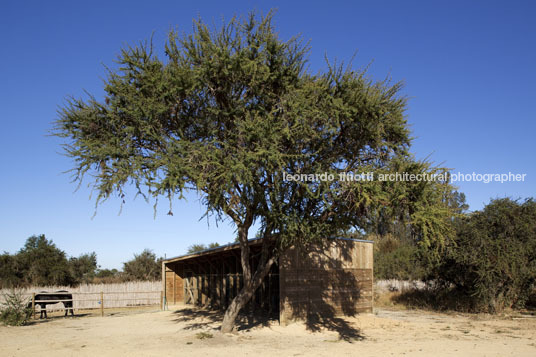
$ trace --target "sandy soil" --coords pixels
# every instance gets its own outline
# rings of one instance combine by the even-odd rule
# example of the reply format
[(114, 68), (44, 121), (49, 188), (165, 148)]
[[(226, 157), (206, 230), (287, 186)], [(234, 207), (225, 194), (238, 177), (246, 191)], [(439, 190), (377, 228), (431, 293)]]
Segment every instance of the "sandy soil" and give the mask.
[(459, 315), (441, 314), (422, 311), (400, 311), (381, 309), (374, 314), (366, 314), (353, 318), (322, 321), (308, 325), (297, 323), (284, 327), (273, 321), (242, 321), (238, 333), (223, 335), (217, 331), (221, 314), (179, 306), (166, 311), (146, 310), (117, 311), (104, 317), (87, 314), (73, 318), (55, 317), (23, 327), (0, 327), (0, 356), (80, 356), (161, 356), (176, 355), (199, 356), (240, 356), (244, 355), (265, 356), (301, 356), (309, 355), (333, 357), (343, 355), (380, 356), (390, 355), (445, 356), (455, 355), (472, 356), (536, 356), (536, 318), (501, 318), (479, 315)]

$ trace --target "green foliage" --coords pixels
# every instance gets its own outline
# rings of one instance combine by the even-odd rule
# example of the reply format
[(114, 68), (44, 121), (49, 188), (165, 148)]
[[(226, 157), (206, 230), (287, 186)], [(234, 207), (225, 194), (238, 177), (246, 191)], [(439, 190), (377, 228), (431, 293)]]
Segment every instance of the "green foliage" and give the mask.
[[(72, 286), (84, 283), (116, 283), (134, 280), (156, 280), (160, 278), (162, 258), (156, 259), (155, 255), (149, 250), (144, 250), (140, 255), (134, 255), (134, 259), (124, 264), (124, 273), (114, 269), (98, 269), (96, 252), (83, 254), (78, 257), (71, 257), (67, 259), (65, 252), (56, 247), (54, 243), (43, 235), (28, 237), (23, 248), (15, 256), (8, 253), (0, 254), (0, 288), (7, 288), (27, 286), (68, 285)], [(211, 243), (208, 247), (213, 247), (215, 243)]]
[(211, 249), (220, 247), (220, 244), (216, 242), (211, 242), (213, 243), (209, 243), (207, 247), (207, 249)]
[(19, 285), (22, 278), (21, 271), (18, 266), (18, 262), (15, 255), (14, 257), (5, 251), (0, 257), (0, 288), (10, 288), (15, 287)]
[(211, 243), (207, 244), (209, 245), (201, 244), (194, 244), (188, 247), (187, 254), (190, 254), (202, 251), (209, 249), (216, 248), (220, 246), (219, 243), (215, 242)]
[(96, 252), (84, 254), (77, 257), (72, 257), (69, 259), (70, 273), (73, 280), (78, 283), (89, 283), (93, 280), (96, 275), (97, 265), (97, 261)]
[(375, 239), (374, 250), (374, 278), (377, 280), (387, 279), (408, 280), (422, 280), (426, 278), (428, 273), (426, 268), (422, 262), (420, 249), (412, 242), (402, 241), (389, 234), (379, 239)]
[(142, 253), (134, 255), (134, 259), (127, 262), (123, 263), (123, 277), (127, 280), (157, 280), (161, 278), (161, 271), (162, 267), (161, 265), (162, 259), (157, 259), (155, 254), (149, 249), (145, 249)]
[(531, 199), (521, 202), (506, 198), (493, 200), (481, 211), (473, 212), (457, 224), (457, 232), (455, 243), (448, 249), (446, 257), (437, 271), (438, 279), (448, 285), (452, 285), (458, 294), (463, 295), (472, 310), (496, 312), (506, 307), (523, 307), (535, 287), (536, 279), (536, 203)]
[[(253, 294), (279, 253), (293, 245), (304, 245), (334, 236), (342, 231), (363, 230), (382, 213), (409, 223), (415, 242), (430, 251), (431, 260), (436, 259), (451, 237), (451, 212), (445, 196), (452, 191), (448, 184), (423, 181), (418, 183), (373, 181), (339, 180), (339, 174), (358, 175), (365, 172), (390, 173), (406, 170), (419, 173), (445, 171), (426, 162), (418, 162), (409, 154), (410, 134), (404, 113), (407, 109), (406, 99), (401, 93), (402, 83), (393, 83), (388, 79), (375, 82), (366, 72), (326, 61), (326, 69), (316, 74), (307, 71), (308, 48), (298, 37), (282, 42), (272, 25), (272, 12), (261, 19), (252, 14), (244, 19), (235, 18), (218, 29), (210, 29), (201, 20), (194, 22), (193, 34), (181, 36), (171, 32), (165, 45), (165, 59), (160, 59), (154, 54), (152, 42), (123, 49), (117, 60), (118, 69), (109, 71), (104, 87), (105, 93), (103, 102), (91, 95), (87, 100), (71, 98), (62, 109), (55, 124), (54, 134), (64, 139), (64, 152), (74, 160), (74, 179), (80, 183), (90, 176), (97, 193), (97, 204), (115, 194), (124, 201), (126, 186), (135, 185), (138, 194), (156, 199), (165, 195), (172, 206), (174, 197), (182, 198), (185, 190), (194, 190), (202, 197), (207, 213), (217, 220), (229, 220), (235, 225), (240, 245), (244, 287), (225, 314), (222, 332), (231, 331), (238, 312)], [(250, 267), (249, 230), (255, 223), (260, 227), (263, 248), (256, 267)], [(288, 179), (287, 175), (323, 175), (334, 180), (310, 181)]]
[(65, 139), (66, 154), (73, 158), (75, 179), (81, 182), (87, 173), (94, 177), (99, 201), (116, 194), (123, 199), (125, 185), (133, 183), (141, 195), (150, 196), (182, 197), (184, 190), (193, 189), (202, 195), (208, 213), (219, 219), (229, 219), (236, 225), (241, 242), (247, 240), (249, 227), (255, 222), (260, 223), (262, 237), (277, 237), (280, 249), (324, 238), (353, 227), (363, 228), (382, 208), (392, 212), (398, 207), (406, 207), (404, 219), (409, 219), (420, 244), (438, 249), (445, 245), (449, 234), (448, 207), (444, 202), (445, 187), (440, 185), (373, 182), (296, 182), (283, 179), (285, 174), (358, 174), (362, 172), (394, 172), (398, 170), (435, 171), (428, 163), (415, 162), (408, 152), (410, 142), (409, 129), (405, 118), (406, 98), (399, 94), (403, 84), (372, 80), (365, 71), (328, 63), (325, 71), (317, 74), (306, 72), (306, 59), (309, 49), (298, 37), (282, 42), (274, 29), (271, 14), (258, 20), (253, 14), (244, 19), (234, 19), (217, 30), (211, 30), (200, 20), (195, 22), (193, 34), (180, 37), (172, 31), (165, 46), (165, 61), (155, 56), (152, 43), (123, 49), (117, 61), (119, 69), (110, 71), (106, 80), (104, 101), (72, 99), (64, 106), (55, 125), (55, 134)]
[(94, 252), (67, 259), (65, 252), (56, 247), (54, 243), (43, 235), (29, 237), (24, 246), (17, 254), (13, 255), (6, 253), (0, 255), (0, 288), (5, 288), (36, 285), (74, 285), (82, 283), (89, 283), (94, 278), (97, 267), (96, 255)]
[(3, 305), (0, 309), (0, 321), (6, 325), (13, 326), (20, 326), (24, 325), (28, 322), (31, 315), (31, 309), (28, 305), (29, 300), (28, 298), (24, 298), (22, 292), (17, 290), (12, 290), (4, 294), (4, 301)]
[(202, 340), (204, 339), (208, 339), (213, 338), (213, 334), (206, 332), (198, 332), (200, 333), (196, 333), (195, 337)]
[(127, 280), (122, 272), (121, 272), (116, 269), (98, 269), (96, 273), (94, 278), (92, 279), (92, 283), (105, 284), (119, 283), (123, 282)]
[(95, 275), (98, 278), (107, 278), (116, 277), (118, 276), (120, 272), (116, 269), (99, 269)]
[(47, 240), (44, 234), (37, 236), (32, 236), (28, 238), (24, 246), (18, 253), (16, 259), (22, 272), (21, 276), (23, 284), (50, 285), (70, 285), (73, 281), (70, 275), (69, 262), (64, 251), (60, 250), (51, 240)]

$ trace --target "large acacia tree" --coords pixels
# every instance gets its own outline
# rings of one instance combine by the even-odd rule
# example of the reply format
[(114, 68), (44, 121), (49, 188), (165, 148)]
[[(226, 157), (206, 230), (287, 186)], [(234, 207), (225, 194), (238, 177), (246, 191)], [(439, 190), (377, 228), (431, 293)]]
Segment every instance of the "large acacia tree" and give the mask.
[[(151, 197), (181, 198), (185, 190), (194, 190), (202, 195), (208, 213), (219, 220), (231, 219), (236, 228), (240, 246), (244, 285), (225, 313), (222, 332), (231, 331), (240, 310), (249, 300), (280, 253), (290, 245), (302, 245), (325, 238), (349, 229), (360, 229), (377, 209), (391, 204), (413, 202), (407, 191), (381, 182), (303, 181), (284, 180), (286, 174), (331, 174), (394, 170), (401, 163), (413, 162), (408, 152), (410, 141), (408, 126), (404, 114), (407, 100), (399, 94), (402, 84), (371, 80), (366, 73), (326, 63), (326, 71), (314, 74), (305, 67), (309, 49), (298, 37), (285, 41), (279, 39), (272, 25), (272, 14), (260, 19), (253, 14), (243, 19), (233, 19), (219, 29), (210, 29), (201, 21), (195, 21), (192, 34), (180, 36), (172, 31), (165, 46), (165, 60), (154, 54), (152, 42), (122, 49), (117, 61), (118, 68), (109, 72), (105, 85), (105, 99), (71, 99), (64, 106), (56, 123), (56, 134), (66, 139), (65, 150), (75, 161), (75, 178), (81, 181), (86, 173), (93, 178), (99, 201), (116, 194), (123, 199), (126, 186), (134, 185), (140, 194)], [(440, 237), (446, 221), (427, 207), (438, 203), (424, 200), (412, 213), (419, 212), (428, 217), (416, 226), (434, 227), (433, 235), (426, 228), (420, 238), (424, 242)], [(253, 223), (259, 223), (263, 249), (258, 265), (251, 267), (248, 240)], [(431, 185), (427, 190), (437, 192), (441, 190)]]

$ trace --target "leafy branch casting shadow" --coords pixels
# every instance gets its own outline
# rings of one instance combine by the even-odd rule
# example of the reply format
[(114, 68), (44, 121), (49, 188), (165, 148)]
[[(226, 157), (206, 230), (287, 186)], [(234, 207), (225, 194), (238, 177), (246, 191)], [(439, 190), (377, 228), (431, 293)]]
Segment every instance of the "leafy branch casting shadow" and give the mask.
[(324, 329), (337, 332), (340, 340), (352, 343), (354, 341), (363, 341), (365, 338), (360, 329), (355, 327), (348, 323), (345, 319), (333, 316), (326, 316), (325, 314), (311, 313), (306, 320), (306, 326), (309, 331), (314, 332), (319, 332)]
[[(338, 333), (339, 339), (349, 342), (365, 340), (365, 338), (360, 329), (355, 327), (341, 315), (352, 317), (358, 314), (357, 307), (362, 298), (360, 282), (351, 268), (353, 258), (352, 253), (354, 246), (353, 242), (341, 240), (330, 240), (320, 244), (314, 245), (290, 254), (297, 254), (288, 262), (297, 275), (294, 281), (294, 287), (301, 288), (301, 293), (307, 296), (305, 303), (304, 297), (287, 299), (286, 302), (291, 309), (293, 317), (304, 320), (308, 331), (318, 332), (324, 329)], [(333, 248), (337, 251), (334, 259)]]
[[(173, 321), (177, 323), (186, 323), (184, 329), (188, 330), (205, 329), (220, 330), (221, 321), (223, 321), (224, 311), (218, 310), (210, 310), (199, 307), (190, 307), (177, 310), (172, 313), (177, 317)], [(269, 327), (272, 323), (277, 322), (277, 318), (264, 313), (260, 313), (256, 312), (252, 313), (245, 312), (238, 315), (235, 331), (246, 331), (256, 327)]]
[[(358, 312), (357, 308), (362, 298), (359, 280), (349, 267), (352, 261), (353, 242), (340, 240), (328, 242), (328, 245), (333, 243), (340, 254), (335, 258), (326, 252), (328, 247), (323, 245), (312, 246), (308, 251), (317, 261), (308, 262), (314, 266), (303, 265), (296, 273), (310, 271), (312, 266), (317, 273), (315, 276), (299, 277), (292, 282), (294, 287), (302, 287), (300, 294), (306, 294), (308, 301), (304, 304), (302, 299), (292, 299), (288, 301), (295, 316), (304, 321), (307, 329), (312, 332), (318, 332), (324, 329), (338, 333), (340, 340), (351, 342), (365, 339), (360, 329), (355, 327), (347, 320), (339, 316), (341, 312), (346, 316), (356, 316)], [(178, 323), (186, 323), (185, 330), (203, 329), (219, 330), (224, 313), (220, 310), (213, 310), (195, 306), (173, 311), (176, 317), (174, 321)], [(238, 317), (235, 330), (240, 331), (248, 330), (260, 326), (266, 327), (273, 323), (278, 321), (278, 316), (268, 315), (257, 310), (253, 312), (246, 308)], [(305, 261), (303, 256), (295, 256), (294, 262)], [(337, 306), (338, 311), (333, 307)]]

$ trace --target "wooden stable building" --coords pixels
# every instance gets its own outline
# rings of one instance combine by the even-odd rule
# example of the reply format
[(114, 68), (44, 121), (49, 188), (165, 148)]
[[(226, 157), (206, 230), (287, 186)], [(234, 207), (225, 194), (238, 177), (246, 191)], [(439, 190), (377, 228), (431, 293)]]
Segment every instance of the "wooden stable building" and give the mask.
[[(282, 325), (293, 319), (326, 318), (343, 315), (350, 316), (360, 312), (372, 312), (373, 300), (373, 250), (372, 241), (337, 238), (325, 240), (323, 244), (312, 245), (305, 249), (290, 248), (282, 255), (266, 277), (247, 307), (246, 311), (258, 310), (274, 315), (278, 315)], [(240, 248), (238, 243), (164, 260), (162, 264), (163, 287), (167, 304), (183, 303), (216, 308), (225, 309), (243, 285), (240, 261)], [(260, 240), (250, 240), (252, 266), (256, 266), (262, 244)]]

